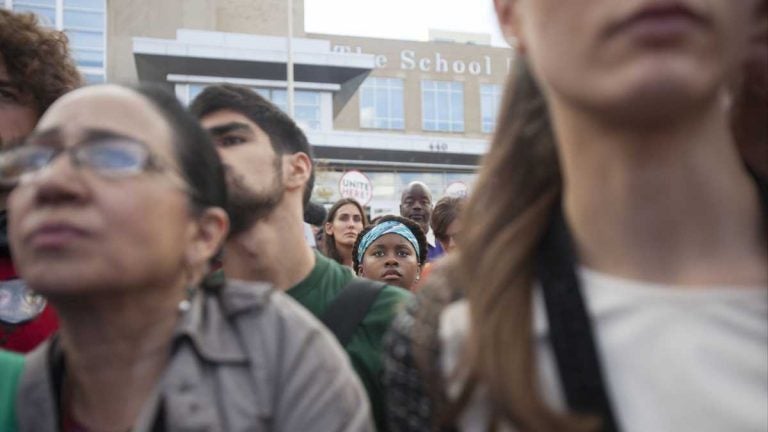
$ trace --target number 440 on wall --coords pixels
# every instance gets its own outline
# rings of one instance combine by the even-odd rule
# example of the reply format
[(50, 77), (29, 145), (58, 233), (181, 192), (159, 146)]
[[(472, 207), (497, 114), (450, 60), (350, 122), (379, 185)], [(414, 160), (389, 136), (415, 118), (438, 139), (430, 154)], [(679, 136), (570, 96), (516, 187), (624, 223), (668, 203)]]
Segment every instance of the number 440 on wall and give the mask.
[(449, 147), (447, 142), (439, 141), (431, 141), (429, 144), (429, 148), (430, 152), (434, 152), (443, 153), (448, 151), (448, 147)]

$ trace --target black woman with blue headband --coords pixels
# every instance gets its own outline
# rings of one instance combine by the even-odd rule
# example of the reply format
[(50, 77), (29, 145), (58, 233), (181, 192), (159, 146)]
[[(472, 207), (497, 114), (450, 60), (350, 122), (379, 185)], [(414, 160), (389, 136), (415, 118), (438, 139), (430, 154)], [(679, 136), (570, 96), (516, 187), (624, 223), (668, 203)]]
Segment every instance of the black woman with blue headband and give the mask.
[(397, 286), (410, 290), (419, 279), (422, 267), (426, 261), (427, 251), (426, 237), (419, 225), (408, 219), (397, 216), (389, 215), (381, 218), (378, 223), (365, 228), (359, 235), (353, 249), (353, 258), (354, 270), (359, 276)]

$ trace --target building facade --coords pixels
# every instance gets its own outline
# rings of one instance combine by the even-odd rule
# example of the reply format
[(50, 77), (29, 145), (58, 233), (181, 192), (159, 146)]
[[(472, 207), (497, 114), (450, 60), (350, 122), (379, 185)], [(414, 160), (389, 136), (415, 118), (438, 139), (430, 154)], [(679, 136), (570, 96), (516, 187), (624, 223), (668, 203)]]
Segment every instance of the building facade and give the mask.
[[(512, 65), (511, 50), (489, 46), (488, 36), (433, 32), (429, 42), (376, 39), (304, 32), (303, 0), (294, 0), (292, 52), (294, 67), (294, 118), (304, 128), (313, 147), (318, 170), (314, 199), (328, 204), (357, 186), (357, 195), (369, 205), (373, 216), (397, 211), (400, 191), (410, 180), (422, 180), (430, 186), (436, 199), (446, 194), (461, 194), (471, 188), (480, 157), (486, 152), (506, 77)], [(186, 104), (207, 85), (226, 81), (250, 86), (282, 108), (287, 110), (288, 12), (286, 0), (1, 0), (7, 8), (36, 12), (50, 25), (68, 32), (76, 61), (89, 82), (155, 82), (167, 86)], [(347, 171), (359, 171), (354, 184), (347, 181)]]

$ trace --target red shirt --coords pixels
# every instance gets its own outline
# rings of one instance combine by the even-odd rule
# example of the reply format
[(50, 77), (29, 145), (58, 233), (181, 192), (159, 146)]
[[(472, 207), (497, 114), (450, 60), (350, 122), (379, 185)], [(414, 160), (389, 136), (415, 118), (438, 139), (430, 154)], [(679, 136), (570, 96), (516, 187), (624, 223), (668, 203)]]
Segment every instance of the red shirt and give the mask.
[[(20, 324), (11, 324), (0, 321), (0, 348), (21, 353), (25, 353), (30, 351), (54, 333), (58, 328), (58, 319), (55, 312), (51, 306), (47, 304), (41, 313), (35, 318), (30, 321), (24, 322)], [(17, 278), (16, 272), (10, 257), (0, 256), (0, 282)]]

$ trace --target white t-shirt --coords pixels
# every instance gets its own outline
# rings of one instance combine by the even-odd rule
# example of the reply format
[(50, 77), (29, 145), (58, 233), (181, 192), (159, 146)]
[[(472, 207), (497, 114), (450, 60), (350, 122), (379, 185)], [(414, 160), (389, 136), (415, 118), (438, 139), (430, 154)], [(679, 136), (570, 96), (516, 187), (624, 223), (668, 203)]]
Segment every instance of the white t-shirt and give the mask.
[[(621, 430), (625, 432), (670, 432), (674, 431), (721, 432), (768, 432), (768, 287), (678, 287), (634, 281), (602, 274), (581, 268), (579, 275), (587, 307), (592, 318), (596, 342), (609, 395)], [(539, 377), (546, 401), (556, 410), (564, 410), (564, 400), (547, 331), (547, 322), (541, 294), (537, 288), (534, 298), (534, 327)], [(455, 366), (469, 324), (467, 302), (457, 302), (446, 309), (441, 317), (440, 334), (443, 350), (442, 364), (447, 378)], [(485, 430), (488, 413), (480, 393), (471, 403), (462, 420), (462, 431)], [(457, 392), (461, 384), (451, 383), (448, 392)]]

